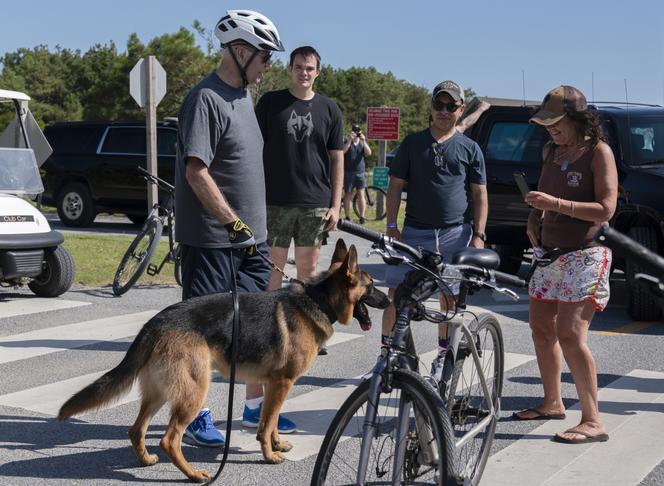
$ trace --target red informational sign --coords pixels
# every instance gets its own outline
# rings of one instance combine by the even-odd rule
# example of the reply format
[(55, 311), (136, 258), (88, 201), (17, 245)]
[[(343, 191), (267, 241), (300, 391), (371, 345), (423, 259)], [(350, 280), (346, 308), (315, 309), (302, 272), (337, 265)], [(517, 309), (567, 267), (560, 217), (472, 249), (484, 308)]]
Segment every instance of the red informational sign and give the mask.
[(371, 140), (397, 140), (399, 137), (399, 129), (400, 109), (397, 107), (367, 107), (367, 138)]

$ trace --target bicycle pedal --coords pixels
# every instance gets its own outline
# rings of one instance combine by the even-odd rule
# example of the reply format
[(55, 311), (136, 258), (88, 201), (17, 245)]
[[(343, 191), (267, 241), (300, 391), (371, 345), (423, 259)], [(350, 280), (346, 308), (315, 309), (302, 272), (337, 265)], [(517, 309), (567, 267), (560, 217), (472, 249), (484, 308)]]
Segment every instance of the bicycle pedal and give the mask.
[(151, 264), (148, 265), (146, 272), (148, 275), (153, 276), (157, 275), (159, 273), (157, 265), (151, 263)]

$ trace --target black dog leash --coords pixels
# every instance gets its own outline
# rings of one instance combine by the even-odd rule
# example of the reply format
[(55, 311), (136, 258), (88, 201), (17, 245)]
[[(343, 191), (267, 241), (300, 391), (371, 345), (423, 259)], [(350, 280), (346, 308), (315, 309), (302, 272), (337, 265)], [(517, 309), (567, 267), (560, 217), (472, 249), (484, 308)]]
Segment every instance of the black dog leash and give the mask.
[(234, 252), (232, 248), (230, 253), (231, 269), (231, 291), (233, 298), (233, 325), (231, 337), (231, 349), (230, 372), (227, 420), (226, 432), (223, 455), (220, 464), (216, 473), (206, 484), (210, 485), (215, 483), (226, 465), (230, 445), (234, 395), (237, 354), (237, 344), (235, 336), (239, 336), (239, 323), (240, 319), (239, 306), (239, 298), (237, 290), (237, 279), (234, 261)]

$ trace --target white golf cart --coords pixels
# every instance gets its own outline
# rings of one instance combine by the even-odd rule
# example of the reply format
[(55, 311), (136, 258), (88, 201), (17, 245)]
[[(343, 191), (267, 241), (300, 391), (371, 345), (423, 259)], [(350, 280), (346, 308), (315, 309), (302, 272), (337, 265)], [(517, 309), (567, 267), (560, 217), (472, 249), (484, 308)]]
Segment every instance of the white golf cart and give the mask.
[(37, 295), (43, 297), (55, 297), (65, 292), (71, 287), (74, 277), (74, 263), (69, 253), (61, 246), (64, 240), (63, 234), (52, 230), (43, 214), (26, 199), (35, 197), (44, 190), (39, 171), (39, 167), (52, 151), (42, 132), (28, 109), (29, 97), (23, 93), (0, 89), (0, 106), (5, 113), (8, 106), (17, 115), (0, 135), (0, 286), (9, 287), (27, 285)]

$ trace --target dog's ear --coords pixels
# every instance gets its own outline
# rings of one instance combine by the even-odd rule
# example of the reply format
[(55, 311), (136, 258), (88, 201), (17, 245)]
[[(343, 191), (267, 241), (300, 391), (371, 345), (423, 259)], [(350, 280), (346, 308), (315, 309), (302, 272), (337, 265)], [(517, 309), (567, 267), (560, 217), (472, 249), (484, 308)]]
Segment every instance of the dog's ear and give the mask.
[(343, 239), (339, 238), (337, 241), (335, 249), (331, 261), (331, 265), (337, 263), (343, 262), (347, 255), (348, 251), (345, 243)]
[(349, 250), (343, 263), (339, 271), (345, 272), (348, 277), (354, 276), (358, 273), (359, 269), (357, 259), (357, 252), (355, 246), (351, 245)]

